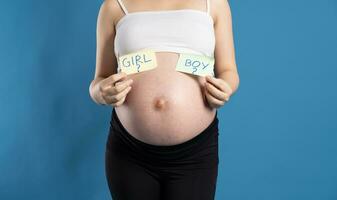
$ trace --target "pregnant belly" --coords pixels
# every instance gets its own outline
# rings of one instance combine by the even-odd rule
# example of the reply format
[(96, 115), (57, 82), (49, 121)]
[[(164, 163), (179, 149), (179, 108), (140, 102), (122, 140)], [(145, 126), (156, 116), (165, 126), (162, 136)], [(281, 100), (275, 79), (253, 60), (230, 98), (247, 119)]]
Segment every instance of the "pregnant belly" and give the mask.
[(127, 79), (133, 79), (132, 88), (121, 106), (115, 107), (116, 112), (122, 124), (129, 133), (137, 139), (150, 144), (159, 145), (172, 145), (184, 142), (196, 136), (212, 122), (216, 109), (209, 107), (204, 96), (204, 88), (205, 78), (176, 71), (175, 66), (178, 58), (178, 54), (170, 52), (156, 52), (158, 66), (154, 69), (134, 74), (127, 75)]

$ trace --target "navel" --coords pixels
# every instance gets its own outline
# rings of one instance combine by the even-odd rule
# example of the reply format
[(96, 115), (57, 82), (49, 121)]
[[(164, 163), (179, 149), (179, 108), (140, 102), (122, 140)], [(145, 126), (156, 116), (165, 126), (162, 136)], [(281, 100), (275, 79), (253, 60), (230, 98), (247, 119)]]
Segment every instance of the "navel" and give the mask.
[(162, 110), (166, 108), (168, 103), (166, 99), (162, 97), (157, 97), (159, 98), (154, 99), (154, 108), (157, 110)]

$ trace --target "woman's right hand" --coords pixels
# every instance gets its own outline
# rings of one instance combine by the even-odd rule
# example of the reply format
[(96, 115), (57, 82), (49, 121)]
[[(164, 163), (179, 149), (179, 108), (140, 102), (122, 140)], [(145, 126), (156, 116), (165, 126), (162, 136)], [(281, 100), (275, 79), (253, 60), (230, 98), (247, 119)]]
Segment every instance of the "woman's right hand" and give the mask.
[(99, 90), (101, 94), (100, 94), (105, 102), (105, 103), (114, 107), (120, 106), (124, 103), (126, 96), (131, 89), (131, 85), (134, 81), (131, 79), (126, 79), (128, 75), (124, 72), (120, 72), (122, 73), (117, 73), (112, 75), (105, 79), (99, 82)]

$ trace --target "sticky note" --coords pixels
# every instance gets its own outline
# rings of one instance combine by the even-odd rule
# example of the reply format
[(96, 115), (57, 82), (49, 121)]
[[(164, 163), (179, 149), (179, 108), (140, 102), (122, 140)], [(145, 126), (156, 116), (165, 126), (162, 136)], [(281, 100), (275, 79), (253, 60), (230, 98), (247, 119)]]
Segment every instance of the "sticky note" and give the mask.
[(180, 53), (179, 58), (176, 65), (176, 71), (179, 71), (192, 74), (194, 75), (203, 76), (209, 75), (214, 76), (214, 58), (212, 57), (201, 55), (184, 53)]
[(125, 72), (126, 74), (130, 74), (137, 73), (153, 69), (157, 67), (157, 65), (156, 56), (154, 51), (150, 49), (145, 49), (120, 56), (119, 55), (118, 64), (118, 72)]

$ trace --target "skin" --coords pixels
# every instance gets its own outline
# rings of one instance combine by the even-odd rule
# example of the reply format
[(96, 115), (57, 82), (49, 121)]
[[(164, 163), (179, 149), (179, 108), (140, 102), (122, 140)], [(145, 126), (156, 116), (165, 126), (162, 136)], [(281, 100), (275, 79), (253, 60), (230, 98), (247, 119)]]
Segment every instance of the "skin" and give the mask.
[[(94, 79), (91, 83), (89, 90), (91, 98), (98, 104), (110, 105), (114, 107), (122, 124), (131, 135), (144, 142), (157, 145), (171, 145), (181, 143), (194, 137), (207, 127), (214, 118), (216, 109), (224, 105), (237, 90), (239, 83), (239, 77), (235, 60), (231, 13), (227, 0), (210, 0), (210, 13), (213, 19), (216, 40), (215, 51), (215, 76), (201, 77), (175, 71), (175, 65), (178, 59), (178, 54), (173, 52), (156, 52), (158, 67), (150, 71), (127, 75), (123, 73), (117, 73), (117, 59), (114, 53), (114, 39), (116, 34), (115, 25), (125, 15), (121, 8), (116, 0), (105, 0), (100, 7), (97, 23), (97, 40), (96, 69)], [(191, 0), (187, 1), (157, 1), (145, 0), (141, 1), (131, 0), (122, 0), (129, 13), (141, 11), (172, 10), (189, 8), (206, 12), (206, 0), (202, 1)]]

